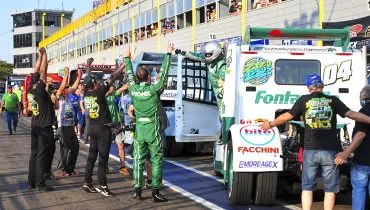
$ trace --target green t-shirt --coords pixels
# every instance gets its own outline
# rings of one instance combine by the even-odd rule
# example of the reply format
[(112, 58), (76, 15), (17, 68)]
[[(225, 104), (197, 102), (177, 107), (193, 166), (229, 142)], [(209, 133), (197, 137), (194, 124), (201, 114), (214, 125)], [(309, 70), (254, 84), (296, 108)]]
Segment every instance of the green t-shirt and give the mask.
[(110, 94), (110, 95), (106, 97), (106, 99), (108, 106), (111, 117), (112, 123), (119, 123), (121, 122), (121, 118), (115, 102), (117, 97), (116, 92), (116, 90)]
[(21, 103), (22, 95), (22, 91), (18, 89), (16, 90), (14, 90), (13, 93), (15, 93), (17, 95), (19, 103), (20, 101)]
[(12, 112), (17, 110), (18, 106), (18, 102), (19, 102), (17, 95), (14, 93), (13, 93), (10, 95), (9, 93), (5, 93), (2, 99), (3, 104), (4, 102), (4, 106), (6, 110), (7, 111)]

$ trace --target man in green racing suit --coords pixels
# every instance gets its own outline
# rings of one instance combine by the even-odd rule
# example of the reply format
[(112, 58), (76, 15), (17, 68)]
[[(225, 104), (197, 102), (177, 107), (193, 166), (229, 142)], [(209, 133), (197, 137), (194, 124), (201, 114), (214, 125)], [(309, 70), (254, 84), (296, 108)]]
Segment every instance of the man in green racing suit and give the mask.
[(135, 199), (141, 200), (141, 189), (144, 185), (144, 180), (143, 173), (145, 160), (148, 150), (150, 151), (152, 166), (152, 182), (150, 186), (152, 189), (152, 200), (155, 202), (164, 202), (168, 201), (164, 196), (159, 193), (162, 183), (163, 150), (162, 144), (160, 124), (159, 118), (160, 92), (165, 86), (171, 61), (171, 54), (173, 50), (173, 44), (169, 44), (166, 55), (161, 68), (159, 81), (155, 84), (149, 85), (150, 77), (149, 71), (144, 67), (139, 67), (136, 72), (136, 77), (139, 83), (135, 83), (132, 64), (130, 58), (130, 52), (129, 50), (125, 53), (124, 58), (126, 69), (126, 75), (129, 91), (135, 111), (136, 117), (136, 126), (134, 146), (134, 183), (135, 193), (133, 197)]
[[(208, 78), (212, 86), (213, 90), (215, 94), (218, 107), (220, 116), (220, 120), (222, 121), (222, 115), (224, 112), (224, 105), (222, 101), (223, 97), (224, 86), (226, 67), (226, 61), (225, 56), (221, 47), (219, 43), (214, 41), (215, 42), (210, 42), (206, 44), (204, 53), (197, 53), (189, 51), (183, 51), (177, 48), (175, 51), (176, 54), (182, 54), (186, 58), (191, 60), (203, 62), (208, 65)], [(222, 143), (221, 135), (218, 143)], [(223, 122), (221, 126), (225, 126)]]

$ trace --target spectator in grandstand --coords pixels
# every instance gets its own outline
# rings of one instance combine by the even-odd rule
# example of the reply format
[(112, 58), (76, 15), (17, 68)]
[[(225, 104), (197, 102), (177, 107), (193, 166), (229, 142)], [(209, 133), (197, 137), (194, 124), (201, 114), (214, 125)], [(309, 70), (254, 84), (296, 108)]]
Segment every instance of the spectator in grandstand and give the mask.
[(79, 144), (77, 136), (74, 127), (75, 121), (75, 117), (77, 113), (72, 101), (70, 101), (71, 97), (68, 96), (74, 93), (78, 88), (80, 80), (82, 76), (82, 71), (80, 70), (78, 71), (78, 75), (71, 88), (66, 88), (69, 76), (69, 70), (66, 66), (64, 77), (62, 82), (56, 94), (57, 99), (58, 97), (59, 108), (57, 111), (58, 131), (60, 146), (60, 154), (61, 154), (59, 167), (55, 177), (65, 177), (71, 175), (77, 175), (78, 173), (75, 169), (75, 167), (79, 151)]
[(32, 76), (30, 87), (30, 91), (28, 96), (29, 104), (26, 104), (24, 111), (25, 116), (30, 111), (32, 111), (31, 132), (31, 156), (29, 162), (29, 173), (28, 180), (29, 188), (33, 189), (36, 187), (42, 191), (50, 191), (54, 189), (45, 183), (45, 175), (51, 155), (53, 139), (53, 131), (52, 127), (55, 117), (55, 112), (52, 100), (46, 89), (48, 64), (47, 61), (47, 56), (45, 48), (39, 48), (39, 56), (35, 65), (34, 73)]
[(235, 0), (232, 0), (231, 3), (230, 7), (229, 8), (229, 14), (234, 15), (240, 14), (238, 12), (237, 5)]
[(206, 13), (206, 21), (209, 22), (211, 21), (211, 11), (208, 7)]
[[(270, 122), (263, 122), (262, 129), (267, 130), (293, 119), (302, 117), (305, 125), (305, 133), (302, 172), (302, 205), (303, 209), (312, 209), (313, 190), (316, 188), (317, 178), (320, 174), (323, 180), (325, 193), (324, 204), (324, 209), (333, 209), (335, 202), (335, 193), (339, 193), (340, 182), (339, 169), (336, 164), (335, 159), (337, 152), (342, 150), (341, 140), (338, 137), (336, 128), (337, 120), (336, 115), (338, 114), (342, 117), (347, 117), (354, 120), (365, 123), (370, 124), (370, 118), (364, 114), (350, 110), (337, 96), (330, 96), (323, 93), (324, 85), (319, 74), (309, 74), (306, 79), (306, 85), (310, 94), (301, 96), (294, 104), (290, 111), (286, 112)], [(311, 114), (318, 109), (324, 110), (325, 114), (319, 115)]]
[[(91, 72), (90, 68), (87, 69), (84, 80), (86, 89), (84, 95), (84, 99), (85, 107), (88, 112), (88, 124), (89, 128), (88, 133), (90, 140), (90, 147), (86, 165), (85, 182), (82, 187), (86, 192), (93, 193), (98, 192), (105, 196), (113, 196), (107, 185), (106, 170), (108, 162), (110, 146), (112, 137), (111, 131), (108, 126), (111, 119), (105, 95), (108, 92), (109, 88), (122, 73), (120, 68), (111, 74), (110, 78), (99, 85), (95, 77)], [(99, 185), (95, 188), (92, 184), (93, 167), (99, 154), (98, 175)]]
[(0, 114), (2, 111), (4, 106), (5, 108), (6, 116), (6, 120), (9, 133), (9, 135), (11, 135), (16, 132), (18, 121), (19, 112), (21, 109), (19, 99), (16, 93), (13, 92), (13, 88), (10, 84), (7, 89), (7, 93), (4, 94), (2, 98), (2, 103), (0, 103)]
[(254, 0), (253, 6), (252, 7), (253, 9), (257, 9), (269, 6), (270, 4), (269, 0)]
[(175, 20), (171, 20), (170, 24), (169, 25), (169, 30), (173, 33), (176, 29), (176, 24)]
[(217, 17), (216, 10), (214, 6), (211, 6), (211, 12), (210, 17), (211, 15), (211, 21), (214, 22), (215, 21)]
[[(352, 161), (351, 178), (352, 188), (352, 208), (361, 210), (365, 209), (366, 203), (366, 194), (369, 187), (370, 169), (370, 158), (369, 154), (370, 148), (370, 125), (362, 123), (356, 122), (355, 126), (352, 133), (352, 141), (350, 145), (342, 152), (336, 154), (335, 163), (339, 165), (344, 164), (352, 153), (354, 154)], [(360, 101), (362, 108), (358, 111), (370, 117), (370, 86), (368, 85), (361, 90), (360, 95)]]
[[(128, 89), (128, 84), (124, 85), (120, 88), (116, 90), (114, 86), (111, 86), (109, 91), (106, 94), (106, 98), (109, 110), (111, 117), (111, 122), (110, 126), (112, 130), (113, 136), (117, 145), (119, 153), (120, 162), (120, 166), (119, 173), (120, 173), (125, 176), (129, 176), (130, 174), (127, 167), (125, 165), (125, 159), (124, 142), (125, 138), (122, 124), (122, 120), (116, 104), (116, 98), (120, 95), (126, 90)], [(124, 64), (123, 66), (122, 64), (120, 68), (124, 68)]]
[(237, 6), (238, 12), (239, 15), (242, 11), (242, 2), (238, 2)]
[(158, 108), (160, 103), (159, 91), (163, 89), (166, 83), (173, 49), (173, 44), (169, 44), (167, 50), (167, 54), (164, 59), (161, 69), (160, 75), (160, 80), (155, 84), (149, 85), (150, 78), (148, 69), (141, 67), (138, 68), (136, 72), (136, 77), (139, 83), (137, 85), (133, 72), (131, 60), (131, 54), (129, 50), (125, 53), (126, 78), (128, 79), (129, 92), (132, 99), (135, 111), (136, 117), (135, 141), (134, 142), (134, 160), (135, 164), (134, 169), (134, 183), (135, 193), (133, 198), (141, 200), (141, 189), (143, 186), (143, 173), (145, 158), (142, 154), (144, 154), (150, 151), (151, 159), (153, 168), (152, 173), (152, 181), (151, 185), (152, 191), (152, 200), (155, 202), (164, 202), (169, 201), (159, 193), (162, 183), (163, 148), (161, 146), (162, 142), (158, 128), (159, 126)]

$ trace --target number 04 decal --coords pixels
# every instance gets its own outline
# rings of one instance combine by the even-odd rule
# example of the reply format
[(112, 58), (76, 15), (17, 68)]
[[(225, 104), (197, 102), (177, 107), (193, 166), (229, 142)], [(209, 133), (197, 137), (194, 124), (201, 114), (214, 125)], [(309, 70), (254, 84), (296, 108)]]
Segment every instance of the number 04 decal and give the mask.
[(328, 85), (336, 83), (337, 79), (342, 79), (342, 81), (346, 81), (351, 79), (350, 78), (352, 75), (352, 60), (346, 60), (348, 61), (344, 61), (340, 64), (339, 69), (337, 64), (333, 64), (329, 65), (324, 68), (323, 81), (324, 85)]

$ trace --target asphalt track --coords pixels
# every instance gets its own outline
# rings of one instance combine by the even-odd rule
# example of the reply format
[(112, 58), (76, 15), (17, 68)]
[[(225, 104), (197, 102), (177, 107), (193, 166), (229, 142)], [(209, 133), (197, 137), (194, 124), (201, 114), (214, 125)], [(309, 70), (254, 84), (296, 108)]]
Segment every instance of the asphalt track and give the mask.
[[(0, 157), (2, 157), (0, 168), (0, 209), (300, 209), (300, 195), (284, 197), (279, 197), (275, 206), (269, 207), (238, 205), (229, 205), (228, 200), (228, 192), (221, 179), (213, 175), (212, 155), (187, 155), (175, 158), (169, 158), (165, 160), (163, 170), (164, 188), (161, 193), (169, 198), (170, 202), (162, 204), (155, 204), (150, 201), (150, 191), (146, 190), (142, 193), (146, 199), (141, 202), (136, 201), (131, 198), (132, 192), (132, 177), (123, 177), (117, 172), (119, 168), (117, 147), (112, 143), (109, 164), (110, 172), (108, 176), (108, 184), (111, 190), (117, 195), (109, 199), (97, 194), (88, 194), (81, 190), (88, 149), (88, 145), (80, 144), (80, 153), (77, 164), (77, 168), (82, 174), (78, 176), (60, 179), (51, 182), (57, 190), (49, 193), (39, 193), (27, 189), (27, 181), (30, 134), (30, 118), (21, 118), (19, 132), (15, 135), (8, 137), (3, 113), (0, 118)], [(351, 209), (349, 193), (338, 196), (336, 209)], [(322, 194), (315, 197), (314, 209), (322, 209)], [(54, 160), (54, 168), (59, 155), (57, 143), (57, 150)], [(132, 166), (132, 159), (127, 159), (128, 166)]]

